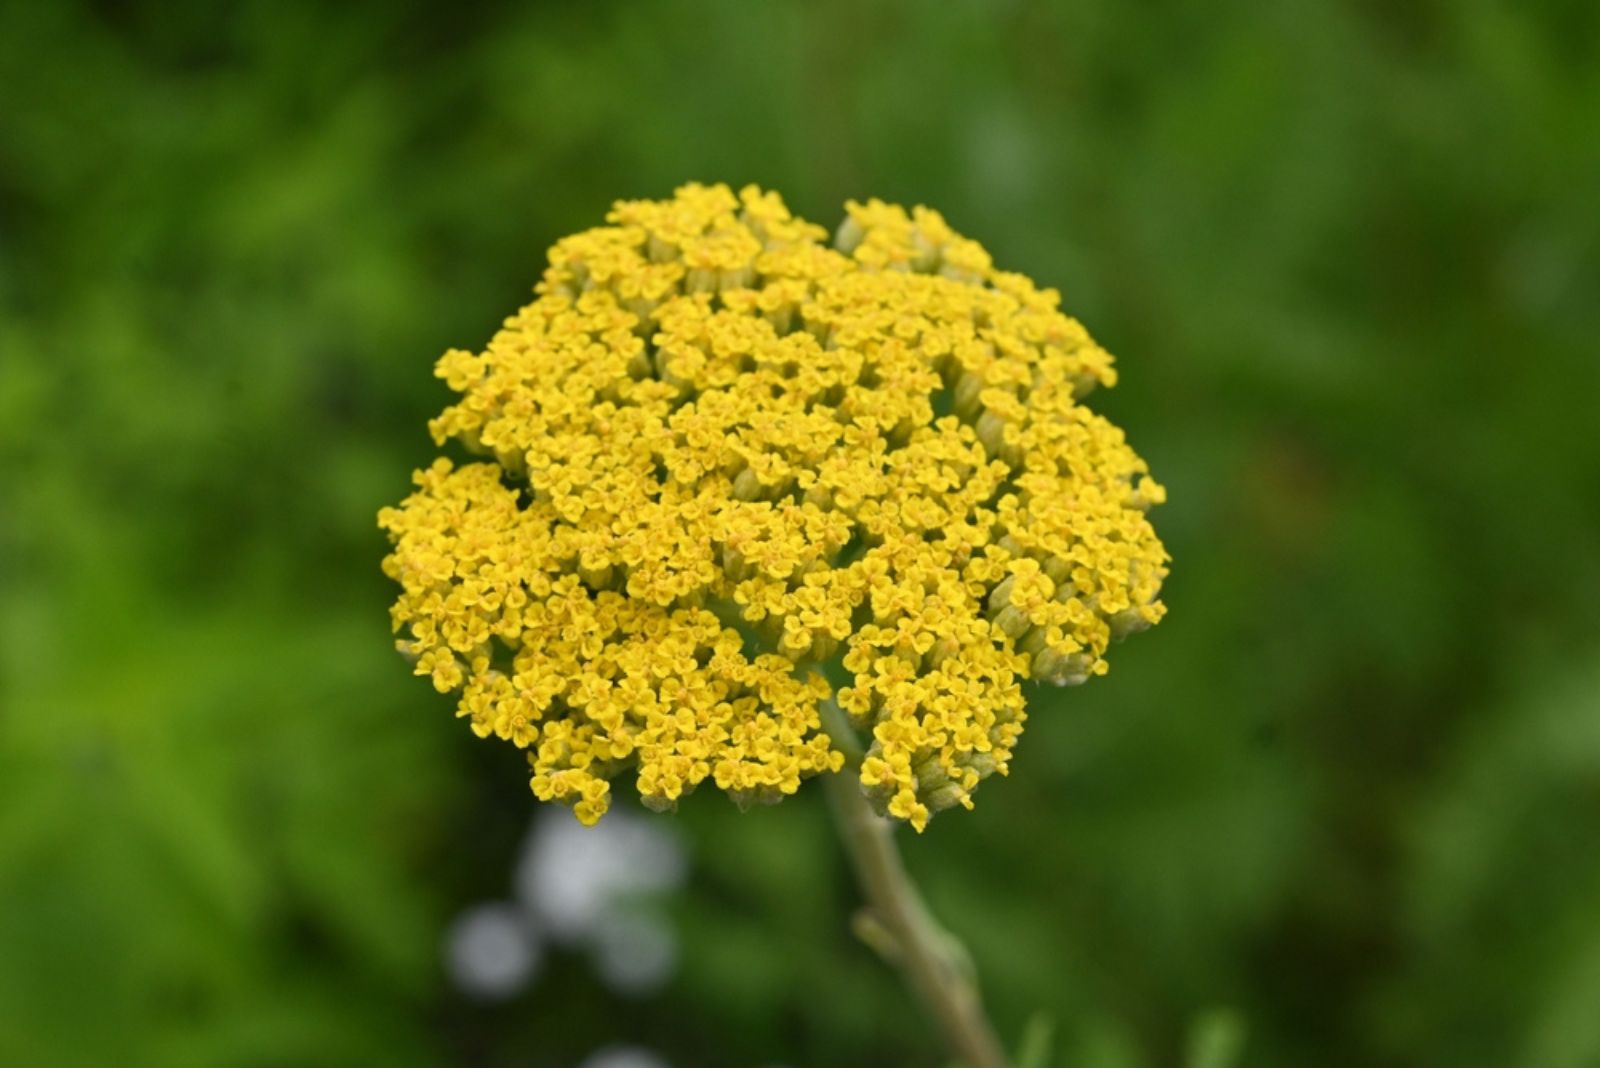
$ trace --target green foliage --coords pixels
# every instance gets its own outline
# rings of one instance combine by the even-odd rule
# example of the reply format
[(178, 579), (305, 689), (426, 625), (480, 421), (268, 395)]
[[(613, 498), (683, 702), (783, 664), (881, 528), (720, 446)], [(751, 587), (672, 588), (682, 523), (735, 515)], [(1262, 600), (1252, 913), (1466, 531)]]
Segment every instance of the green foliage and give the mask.
[(475, 743), (389, 649), (375, 512), (433, 452), (422, 424), (445, 400), (428, 367), (445, 346), (478, 344), (529, 289), (550, 240), (599, 219), (612, 197), (663, 194), (689, 178), (770, 184), (819, 222), (852, 195), (931, 203), (1010, 265), (1051, 284), (1121, 361), (1122, 385), (1098, 398), (1172, 491), (1156, 520), (1175, 557), (1166, 623), (1117, 651), (1109, 679), (1039, 698), (1010, 779), (989, 783), (976, 813), (944, 815), (905, 848), (939, 915), (970, 944), (1003, 1034), (1054, 1019), (1050, 1065), (1577, 1066), (1600, 1062), (1600, 676), (1600, 439), (1592, 418), (1600, 387), (1600, 137), (1600, 10), (1591, 4), (1108, 4), (741, 4), (728, 1), (410, 11), (396, 5), (0, 6), (0, 1064), (571, 1064), (606, 1042), (641, 1042), (682, 1065), (936, 1064), (933, 1040), (891, 975), (848, 933), (852, 890), (815, 796), (743, 816), (709, 793), (682, 806), (694, 876), (672, 911), (684, 948), (679, 977), (663, 996), (625, 1001), (561, 956), (525, 997), (497, 1009), (466, 1004), (444, 983), (437, 947), (452, 912), (505, 889), (530, 802), (515, 753)]

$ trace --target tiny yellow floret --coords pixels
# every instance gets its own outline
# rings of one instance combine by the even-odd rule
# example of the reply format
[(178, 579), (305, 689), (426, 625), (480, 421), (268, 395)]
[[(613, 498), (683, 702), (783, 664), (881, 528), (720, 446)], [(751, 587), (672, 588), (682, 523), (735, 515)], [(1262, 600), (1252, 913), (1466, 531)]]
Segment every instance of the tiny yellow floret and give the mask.
[(435, 372), (461, 398), (429, 424), (436, 443), (456, 442), (475, 462), (440, 459), (415, 474), (415, 493), (378, 516), (394, 547), (383, 568), (402, 588), (391, 614), (401, 649), (481, 736), (494, 735), (528, 751), (535, 795), (569, 804), (586, 824), (607, 811), (612, 778), (631, 770), (644, 803), (665, 810), (708, 778), (742, 804), (777, 801), (815, 774), (840, 771), (846, 758), (823, 727), (823, 703), (835, 702), (870, 739), (859, 780), (879, 810), (921, 830), (935, 811), (970, 804), (979, 781), (1007, 768), (1025, 717), (1023, 680), (1069, 685), (1105, 672), (1110, 641), (1159, 621), (1168, 557), (1145, 514), (1166, 495), (1117, 429), (1082, 403), (1093, 387), (1114, 385), (1112, 361), (1050, 291), (994, 267), (988, 253), (929, 209), (851, 202), (836, 236), (791, 215), (775, 192), (689, 184), (668, 201), (619, 201), (603, 226), (557, 242), (535, 296), (478, 352), (446, 351)]

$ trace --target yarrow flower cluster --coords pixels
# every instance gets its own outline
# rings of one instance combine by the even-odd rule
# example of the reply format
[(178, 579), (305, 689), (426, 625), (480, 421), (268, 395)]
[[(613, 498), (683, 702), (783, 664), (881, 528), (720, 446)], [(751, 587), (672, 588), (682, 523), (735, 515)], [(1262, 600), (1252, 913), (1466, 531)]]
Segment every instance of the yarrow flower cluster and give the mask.
[(403, 589), (391, 612), (401, 648), (482, 736), (496, 735), (528, 751), (535, 795), (572, 804), (585, 824), (606, 812), (613, 777), (632, 769), (645, 803), (667, 809), (707, 778), (742, 803), (778, 801), (814, 774), (840, 771), (846, 756), (823, 725), (829, 701), (870, 738), (858, 776), (877, 808), (921, 830), (935, 811), (963, 804), (990, 773), (1005, 771), (1026, 717), (1022, 681), (1073, 684), (1105, 672), (1108, 643), (1160, 620), (1168, 558), (1145, 513), (1166, 496), (1117, 428), (1083, 405), (1086, 393), (1116, 381), (1111, 359), (1059, 305), (1058, 293), (994, 267), (988, 254), (929, 209), (851, 202), (837, 236), (791, 215), (775, 192), (689, 184), (668, 201), (619, 201), (603, 226), (557, 242), (533, 302), (508, 319), (482, 352), (447, 351), (436, 372), (461, 398), (429, 424), (437, 444), (453, 440), (482, 461), (460, 464), (443, 457), (415, 475), (416, 492), (378, 517), (394, 546), (383, 568)]

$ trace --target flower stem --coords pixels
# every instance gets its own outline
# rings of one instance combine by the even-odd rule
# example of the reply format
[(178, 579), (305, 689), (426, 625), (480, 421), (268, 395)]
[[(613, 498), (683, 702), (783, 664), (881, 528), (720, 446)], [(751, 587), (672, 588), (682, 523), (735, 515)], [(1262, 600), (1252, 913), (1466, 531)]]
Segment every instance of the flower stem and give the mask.
[(855, 776), (848, 771), (822, 776), (828, 783), (836, 825), (868, 905), (865, 916), (858, 917), (857, 933), (902, 974), (940, 1028), (949, 1051), (967, 1068), (1006, 1068), (1005, 1055), (981, 1004), (970, 960), (963, 946), (932, 917), (905, 869), (894, 841), (890, 823), (871, 809)]

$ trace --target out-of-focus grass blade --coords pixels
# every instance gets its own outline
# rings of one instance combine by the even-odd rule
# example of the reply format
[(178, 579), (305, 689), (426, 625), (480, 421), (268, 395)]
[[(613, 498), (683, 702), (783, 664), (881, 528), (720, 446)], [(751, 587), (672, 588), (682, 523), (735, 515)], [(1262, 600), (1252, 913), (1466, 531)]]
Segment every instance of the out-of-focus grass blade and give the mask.
[(1031, 1016), (1024, 1028), (1015, 1059), (1015, 1068), (1049, 1068), (1056, 1030), (1055, 1018), (1048, 1012), (1038, 1011)]
[(1185, 1063), (1188, 1068), (1234, 1068), (1239, 1062), (1244, 1048), (1246, 1033), (1245, 1021), (1237, 1011), (1219, 1007), (1200, 1014), (1191, 1025), (1188, 1044), (1188, 1053)]

